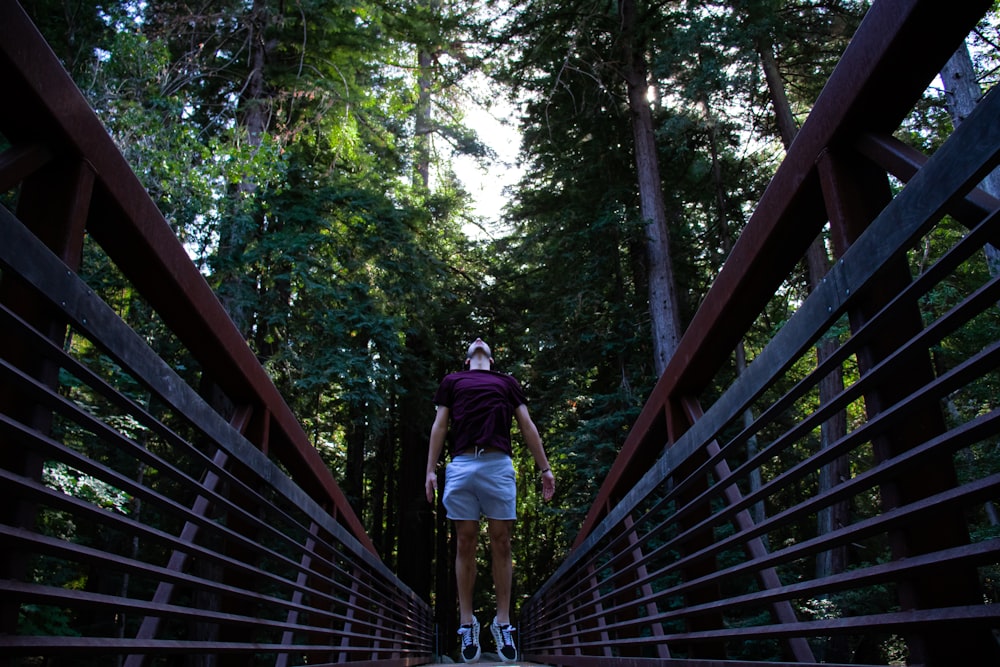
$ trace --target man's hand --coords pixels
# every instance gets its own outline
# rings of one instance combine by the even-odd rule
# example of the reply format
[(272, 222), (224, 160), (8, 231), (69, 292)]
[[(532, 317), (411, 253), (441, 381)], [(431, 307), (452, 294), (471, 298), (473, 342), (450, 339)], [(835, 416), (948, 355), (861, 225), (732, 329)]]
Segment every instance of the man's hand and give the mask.
[(542, 488), (542, 496), (545, 501), (549, 501), (553, 498), (555, 490), (555, 479), (551, 469), (550, 469), (541, 474)]
[(438, 486), (436, 471), (427, 472), (425, 483), (425, 488), (427, 501), (432, 504), (434, 503), (435, 496)]

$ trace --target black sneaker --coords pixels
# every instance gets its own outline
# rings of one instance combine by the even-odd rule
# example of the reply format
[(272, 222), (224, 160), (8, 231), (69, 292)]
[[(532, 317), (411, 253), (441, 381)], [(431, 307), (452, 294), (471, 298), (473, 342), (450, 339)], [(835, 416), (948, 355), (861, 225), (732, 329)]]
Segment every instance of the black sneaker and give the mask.
[(513, 634), (517, 630), (512, 625), (508, 624), (500, 625), (495, 617), (491, 624), (490, 628), (496, 643), (497, 649), (497, 653), (503, 662), (513, 662), (517, 660), (517, 651)]
[(472, 624), (460, 625), (458, 632), (461, 644), (461, 655), (464, 662), (469, 663), (478, 661), (481, 655), (480, 641), (479, 637), (480, 633), (480, 625), (477, 619), (473, 616)]

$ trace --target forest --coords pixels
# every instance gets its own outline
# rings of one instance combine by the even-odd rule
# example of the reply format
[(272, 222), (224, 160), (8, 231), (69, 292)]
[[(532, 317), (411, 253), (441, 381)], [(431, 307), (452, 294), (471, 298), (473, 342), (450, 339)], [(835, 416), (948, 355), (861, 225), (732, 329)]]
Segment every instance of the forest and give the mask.
[[(474, 3), (445, 0), (21, 0), (92, 106), (328, 464), (389, 568), (441, 614), (453, 614), (450, 527), (441, 508), (426, 503), (423, 485), (434, 393), (443, 375), (461, 368), (468, 343), (480, 336), (491, 345), (498, 369), (520, 379), (558, 482), (556, 498), (544, 504), (537, 470), (526, 448), (515, 442), (520, 517), (514, 538), (514, 600), (523, 599), (551, 574), (568, 548), (643, 403), (869, 5), (861, 0), (486, 0)], [(934, 81), (898, 138), (930, 153), (968, 111), (960, 103), (994, 87), (1000, 71), (1000, 2), (949, 62), (964, 73)], [(81, 275), (178, 370), (194, 367), (99, 249), (88, 244)], [(830, 258), (821, 238), (794, 278), (779, 290), (743, 346), (750, 357), (794, 310)], [(501, 202), (484, 207), (474, 182), (506, 182)], [(979, 257), (978, 272), (1000, 272), (998, 257)], [(475, 121), (485, 112), (509, 132), (498, 133)], [(480, 585), (478, 608), (489, 608), (490, 592)]]

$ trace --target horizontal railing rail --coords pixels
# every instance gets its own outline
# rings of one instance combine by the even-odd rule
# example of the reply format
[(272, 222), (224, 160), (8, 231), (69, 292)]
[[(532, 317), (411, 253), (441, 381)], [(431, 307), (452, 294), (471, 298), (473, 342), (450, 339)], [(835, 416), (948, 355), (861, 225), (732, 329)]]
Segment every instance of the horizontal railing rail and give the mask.
[[(556, 665), (990, 664), (998, 662), (1000, 535), (994, 504), (1000, 496), (1000, 277), (988, 274), (984, 246), (1000, 244), (1000, 202), (977, 188), (1000, 161), (1000, 96), (990, 94), (930, 158), (891, 136), (990, 3), (875, 2), (793, 144), (633, 428), (566, 560), (521, 610), (522, 649), (529, 658)], [(837, 261), (729, 386), (714, 387), (717, 375), (732, 374), (732, 354), (825, 226)]]
[[(9, 146), (0, 155), (0, 191), (14, 210), (0, 206), (0, 655), (4, 664), (151, 664), (173, 654), (202, 663), (414, 665), (430, 661), (433, 643), (430, 609), (381, 562), (355, 514), (295, 418), (75, 86), (15, 2), (0, 5), (0, 83), (6, 92), (0, 115), (0, 134)], [(84, 252), (104, 253), (172, 336), (159, 352), (78, 274)]]

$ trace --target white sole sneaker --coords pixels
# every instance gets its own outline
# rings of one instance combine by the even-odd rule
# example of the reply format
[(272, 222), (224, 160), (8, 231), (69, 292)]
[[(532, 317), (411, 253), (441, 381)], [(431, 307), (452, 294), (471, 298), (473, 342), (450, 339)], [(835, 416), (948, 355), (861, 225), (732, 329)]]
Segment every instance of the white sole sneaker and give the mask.
[(495, 617), (490, 626), (490, 629), (496, 643), (498, 655), (503, 662), (507, 663), (516, 661), (518, 656), (512, 633), (517, 630), (508, 623), (503, 626), (499, 625)]
[(481, 656), (480, 636), (481, 627), (477, 619), (474, 616), (471, 624), (463, 625), (459, 627), (458, 633), (461, 638), (460, 654), (462, 659), (465, 663), (470, 663), (478, 661)]

